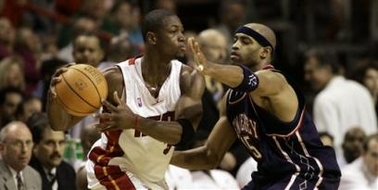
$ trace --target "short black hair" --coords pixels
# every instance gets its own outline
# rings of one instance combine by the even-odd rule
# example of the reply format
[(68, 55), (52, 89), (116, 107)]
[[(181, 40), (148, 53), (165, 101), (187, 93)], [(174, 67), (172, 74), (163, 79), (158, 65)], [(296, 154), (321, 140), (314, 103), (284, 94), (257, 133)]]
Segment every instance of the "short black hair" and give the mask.
[(146, 34), (149, 32), (155, 32), (162, 28), (163, 28), (165, 18), (173, 16), (177, 16), (172, 12), (164, 9), (155, 9), (147, 14), (144, 19), (142, 23), (142, 28), (141, 28), (144, 41), (146, 42)]
[(312, 57), (317, 59), (318, 61), (319, 66), (323, 67), (326, 66), (330, 66), (332, 70), (332, 73), (335, 74), (339, 73), (342, 66), (340, 63), (340, 55), (335, 50), (327, 49), (314, 48), (309, 50), (305, 53), (305, 59), (307, 60)]
[(23, 98), (25, 97), (25, 93), (20, 89), (15, 87), (7, 87), (0, 90), (0, 105), (3, 105), (4, 104), (6, 99), (6, 95), (10, 93), (15, 93), (21, 95), (22, 99)]
[(45, 129), (50, 128), (50, 125), (48, 117), (46, 113), (35, 113), (27, 120), (26, 124), (30, 130), (32, 134), (34, 144), (38, 144), (42, 139), (43, 134), (45, 130)]

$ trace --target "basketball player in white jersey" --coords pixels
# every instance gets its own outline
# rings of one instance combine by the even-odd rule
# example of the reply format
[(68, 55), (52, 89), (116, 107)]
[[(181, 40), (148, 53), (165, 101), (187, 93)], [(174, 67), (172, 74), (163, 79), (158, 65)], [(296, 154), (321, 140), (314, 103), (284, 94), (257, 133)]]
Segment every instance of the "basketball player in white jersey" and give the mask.
[[(101, 120), (97, 127), (103, 132), (101, 137), (93, 146), (89, 154), (86, 166), (88, 182), (88, 187), (92, 189), (168, 189), (164, 176), (173, 152), (174, 145), (185, 145), (193, 136), (200, 120), (202, 115), (202, 108), (201, 99), (204, 89), (204, 78), (190, 67), (189, 67), (174, 59), (178, 56), (183, 56), (186, 49), (182, 23), (178, 17), (170, 12), (163, 10), (154, 10), (145, 17), (142, 26), (142, 31), (146, 45), (145, 54), (141, 56), (120, 63), (104, 72), (109, 88), (109, 95), (103, 106), (104, 112), (95, 116)], [(58, 76), (67, 69), (63, 68), (57, 71), (53, 79), (47, 107), (52, 127), (57, 130), (67, 130), (82, 118), (69, 115), (55, 102), (56, 94), (53, 86), (62, 79)]]

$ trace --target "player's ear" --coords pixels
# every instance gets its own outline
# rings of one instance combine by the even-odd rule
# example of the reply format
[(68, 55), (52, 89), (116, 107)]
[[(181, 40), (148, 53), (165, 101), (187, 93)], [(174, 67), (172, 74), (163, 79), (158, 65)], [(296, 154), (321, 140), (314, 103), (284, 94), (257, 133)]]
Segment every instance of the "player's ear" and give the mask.
[(260, 58), (263, 59), (267, 58), (271, 52), (271, 48), (269, 47), (263, 47), (263, 49), (261, 53), (260, 54)]
[(147, 32), (146, 36), (147, 42), (148, 43), (154, 45), (156, 44), (156, 35), (152, 32)]

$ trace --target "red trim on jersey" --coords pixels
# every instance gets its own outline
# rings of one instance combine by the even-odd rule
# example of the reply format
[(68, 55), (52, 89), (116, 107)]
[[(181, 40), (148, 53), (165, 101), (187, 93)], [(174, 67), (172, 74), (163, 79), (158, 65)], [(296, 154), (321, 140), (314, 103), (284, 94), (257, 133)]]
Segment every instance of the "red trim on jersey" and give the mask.
[(136, 189), (126, 173), (122, 171), (119, 166), (109, 165), (110, 159), (116, 157), (120, 157), (124, 155), (124, 153), (118, 143), (122, 130), (116, 130), (118, 131), (104, 132), (108, 139), (108, 142), (105, 150), (100, 147), (94, 147), (88, 156), (90, 160), (95, 163), (94, 169), (96, 178), (98, 179), (100, 183), (108, 189)]
[(273, 65), (269, 64), (265, 66), (261, 69), (264, 70), (275, 69)]
[[(122, 149), (119, 145), (119, 138), (123, 130), (115, 130), (117, 131), (104, 132), (108, 140), (105, 150), (100, 147), (95, 147), (90, 151), (89, 155), (89, 159), (95, 164), (94, 169), (96, 178), (98, 179), (100, 183), (108, 189), (127, 189), (134, 190), (135, 188), (133, 184), (126, 173), (121, 170), (119, 166), (113, 165), (109, 165), (110, 160), (115, 157), (121, 157), (125, 154)], [(175, 112), (168, 112), (160, 116), (154, 116), (148, 118), (160, 121), (174, 121)], [(167, 154), (172, 146), (168, 144), (164, 151), (164, 154)], [(135, 133), (140, 133), (140, 131), (136, 129)], [(108, 111), (104, 109), (104, 113)], [(141, 136), (145, 136), (142, 133)]]

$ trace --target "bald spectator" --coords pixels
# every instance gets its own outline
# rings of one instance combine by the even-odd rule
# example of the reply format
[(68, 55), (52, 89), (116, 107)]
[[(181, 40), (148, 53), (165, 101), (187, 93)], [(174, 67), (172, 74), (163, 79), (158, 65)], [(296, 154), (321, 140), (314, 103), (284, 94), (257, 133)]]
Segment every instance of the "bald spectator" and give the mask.
[[(206, 88), (204, 93), (202, 97), (202, 101), (204, 113), (203, 118), (200, 123), (197, 132), (204, 130), (208, 135), (215, 125), (219, 118), (218, 102), (220, 101), (227, 89), (226, 86), (210, 77), (211, 76), (204, 76), (205, 80)], [(227, 64), (227, 39), (224, 34), (215, 29), (206, 29), (198, 34), (197, 39), (202, 51), (209, 61)], [(249, 157), (248, 153), (244, 149), (241, 143), (237, 140), (232, 146), (230, 150), (225, 155), (223, 159), (220, 164), (220, 169), (230, 172), (232, 175), (236, 176), (237, 171), (242, 163)]]
[(32, 135), (27, 126), (21, 122), (15, 121), (6, 125), (0, 132), (0, 154), (2, 158), (0, 161), (0, 190), (16, 190), (14, 189), (22, 190), (38, 190), (42, 189), (42, 184), (40, 175), (32, 167), (28, 166), (31, 157), (33, 145)]

